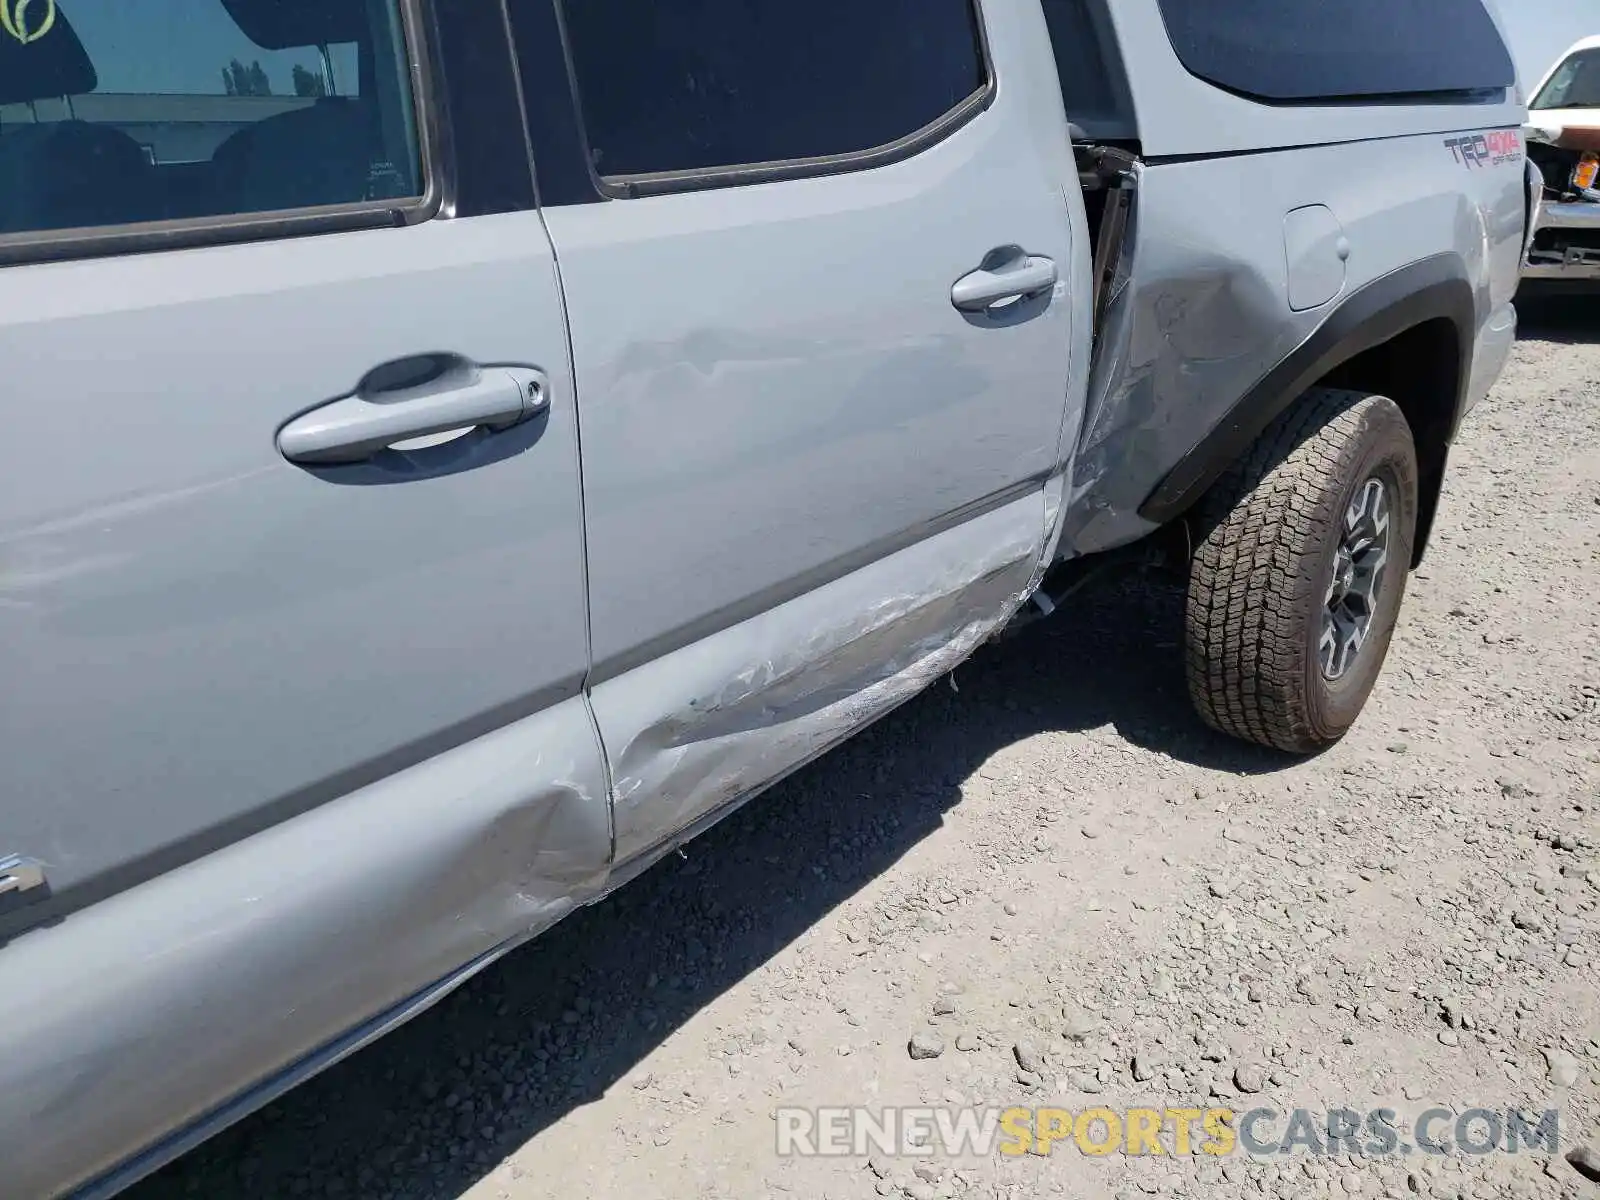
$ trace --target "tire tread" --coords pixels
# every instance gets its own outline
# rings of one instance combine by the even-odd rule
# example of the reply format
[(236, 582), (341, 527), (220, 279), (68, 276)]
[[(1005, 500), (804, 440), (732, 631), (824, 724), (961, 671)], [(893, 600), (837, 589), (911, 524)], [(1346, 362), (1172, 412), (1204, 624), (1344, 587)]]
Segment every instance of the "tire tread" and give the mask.
[(1378, 407), (1398, 411), (1389, 399), (1357, 392), (1323, 388), (1313, 389), (1273, 423), (1209, 492), (1197, 510), (1199, 539), (1193, 547), (1186, 607), (1186, 674), (1190, 695), (1204, 722), (1225, 734), (1290, 753), (1305, 753), (1324, 747), (1330, 739), (1315, 727), (1304, 700), (1304, 672), (1320, 669), (1306, 642), (1302, 620), (1306, 602), (1318, 587), (1323, 563), (1316, 552), (1326, 528), (1324, 493), (1339, 482), (1343, 465), (1356, 452)]

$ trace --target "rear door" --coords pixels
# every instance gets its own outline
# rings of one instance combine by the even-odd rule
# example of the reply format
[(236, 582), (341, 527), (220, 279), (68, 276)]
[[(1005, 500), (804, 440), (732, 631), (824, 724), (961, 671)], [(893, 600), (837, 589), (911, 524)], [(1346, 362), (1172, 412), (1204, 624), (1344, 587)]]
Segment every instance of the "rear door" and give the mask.
[[(981, 17), (969, 0), (822, 0), (798, 5), (715, 0), (642, 6), (629, 0), (561, 0), (562, 29), (550, 22), (551, 0), (511, 3), (531, 106), (542, 198), (567, 297), (582, 413), (596, 711), (615, 774), (617, 858), (624, 859), (825, 744), (900, 693), (893, 688), (828, 720), (822, 710), (1005, 604), (1010, 577), (924, 560), (884, 574), (886, 594), (848, 590), (847, 579), (1006, 507), (1038, 541), (1043, 481), (1057, 469), (1062, 425), (1079, 411), (1068, 384), (1083, 263), (1081, 203), (1046, 31), (1037, 3), (994, 2)], [(560, 112), (576, 93), (583, 137), (562, 137)], [(818, 728), (795, 735), (799, 716)]]
[[(478, 4), (440, 3), (445, 71), (394, 0), (64, 0), (6, 7), (28, 25), (0, 29), (0, 796), (0, 851), (44, 864), (40, 885), (0, 895), (0, 974), (14, 983), (0, 1007), (0, 1153), (15, 1194), (39, 1195), (207, 1108), (504, 940), (547, 922), (604, 869), (610, 849), (602, 766), (580, 688), (588, 664), (574, 396), (554, 258), (536, 206), (503, 25)], [(448, 83), (457, 128), (438, 137)]]

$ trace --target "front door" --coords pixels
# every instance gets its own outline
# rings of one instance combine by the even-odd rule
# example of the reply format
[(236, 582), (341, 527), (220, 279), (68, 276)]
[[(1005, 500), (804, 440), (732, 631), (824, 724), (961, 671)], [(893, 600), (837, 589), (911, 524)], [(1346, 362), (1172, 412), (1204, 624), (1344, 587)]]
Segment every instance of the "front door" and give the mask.
[[(408, 64), (422, 51), (395, 0), (159, 0), (59, 0), (0, 36), (0, 824), (0, 851), (44, 864), (45, 885), (0, 896), (0, 976), (19, 983), (0, 998), (0, 1158), (16, 1194), (44, 1194), (214, 1105), (501, 942), (551, 919), (604, 872), (611, 846), (602, 762), (581, 691), (588, 664), (575, 400), (554, 257), (537, 210), (515, 111), (482, 114), (455, 142), (455, 177), (424, 142)], [(495, 173), (523, 162), (523, 181), (475, 204), (462, 175), (479, 158)], [(501, 21), (485, 21), (506, 78), (514, 75)], [(511, 130), (511, 155), (481, 145), (495, 129)]]

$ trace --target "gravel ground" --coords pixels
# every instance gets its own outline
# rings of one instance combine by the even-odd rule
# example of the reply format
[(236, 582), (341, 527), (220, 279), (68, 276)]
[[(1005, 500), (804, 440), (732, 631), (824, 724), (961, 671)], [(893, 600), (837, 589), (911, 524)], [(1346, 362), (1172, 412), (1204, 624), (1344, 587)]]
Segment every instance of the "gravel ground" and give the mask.
[(1085, 1157), (1068, 1144), (1049, 1156), (778, 1158), (772, 1112), (778, 1105), (888, 1104), (1332, 1108), (1394, 1107), (1401, 1125), (1427, 1106), (1560, 1109), (1565, 1149), (1600, 1136), (1600, 826), (1600, 363), (1600, 308), (1566, 306), (1535, 317), (1503, 383), (1472, 417), (1456, 452), (1431, 555), (1413, 583), (1380, 691), (1344, 745), (1296, 765), (1208, 735), (1188, 711), (1177, 644), (1181, 593), (1160, 582), (1132, 580), (982, 652), (944, 684), (766, 796), (604, 904), (579, 914), (410, 1025), (139, 1186), (132, 1197), (654, 1198), (856, 1198), (1408, 1195), (1463, 1197), (1600, 1195), (1561, 1155)]

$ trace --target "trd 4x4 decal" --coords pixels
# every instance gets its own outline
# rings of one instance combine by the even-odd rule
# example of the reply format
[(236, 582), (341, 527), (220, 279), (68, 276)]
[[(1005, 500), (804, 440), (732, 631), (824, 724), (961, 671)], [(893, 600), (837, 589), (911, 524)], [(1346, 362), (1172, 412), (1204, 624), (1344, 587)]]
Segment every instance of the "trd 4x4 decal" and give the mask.
[(1450, 150), (1456, 161), (1469, 168), (1487, 167), (1519, 161), (1525, 153), (1520, 132), (1512, 130), (1494, 130), (1482, 133), (1463, 135), (1443, 140), (1445, 147)]

